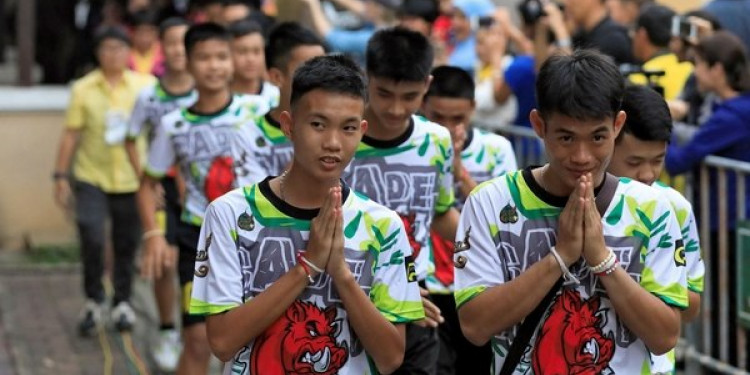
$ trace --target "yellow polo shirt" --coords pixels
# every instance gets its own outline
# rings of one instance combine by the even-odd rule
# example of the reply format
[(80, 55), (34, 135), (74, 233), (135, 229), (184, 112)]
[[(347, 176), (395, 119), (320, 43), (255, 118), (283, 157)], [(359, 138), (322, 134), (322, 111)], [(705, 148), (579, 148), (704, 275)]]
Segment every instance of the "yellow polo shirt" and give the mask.
[[(108, 193), (131, 193), (138, 189), (139, 182), (138, 177), (129, 162), (124, 146), (124, 142), (127, 131), (127, 123), (138, 94), (142, 88), (155, 83), (154, 76), (137, 73), (127, 70), (121, 82), (115, 87), (111, 87), (106, 81), (101, 71), (97, 69), (76, 81), (72, 87), (70, 103), (66, 115), (66, 128), (80, 130), (80, 138), (73, 163), (73, 174), (76, 179), (96, 186)], [(139, 148), (144, 151), (144, 143), (141, 138)]]
[[(656, 82), (664, 88), (664, 96), (665, 100), (672, 100), (677, 99), (683, 88), (685, 83), (693, 70), (692, 64), (688, 62), (680, 62), (675, 54), (671, 53), (667, 53), (654, 57), (643, 64), (643, 69), (647, 71), (664, 71), (666, 75), (656, 78)], [(645, 75), (640, 74), (636, 74), (629, 76), (632, 83), (644, 85), (647, 83)]]

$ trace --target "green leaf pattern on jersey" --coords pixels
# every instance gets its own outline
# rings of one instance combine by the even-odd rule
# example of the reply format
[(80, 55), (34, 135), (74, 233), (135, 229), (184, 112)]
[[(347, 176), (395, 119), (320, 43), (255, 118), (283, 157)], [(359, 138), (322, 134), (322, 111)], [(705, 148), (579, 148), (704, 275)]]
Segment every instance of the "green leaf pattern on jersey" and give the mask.
[[(549, 217), (555, 217), (559, 216), (561, 209), (557, 207), (552, 207), (530, 192), (530, 188), (527, 187), (520, 170), (515, 172), (506, 174), (507, 183), (512, 199), (516, 204), (517, 208), (527, 219), (531, 220)], [(518, 186), (522, 186), (521, 190)]]
[[(383, 283), (374, 283), (370, 292), (370, 298), (381, 313), (389, 321), (393, 323), (402, 323), (415, 321), (424, 318), (424, 314), (421, 301), (399, 301), (392, 298), (387, 284)], [(399, 314), (395, 313), (397, 311), (403, 311)]]

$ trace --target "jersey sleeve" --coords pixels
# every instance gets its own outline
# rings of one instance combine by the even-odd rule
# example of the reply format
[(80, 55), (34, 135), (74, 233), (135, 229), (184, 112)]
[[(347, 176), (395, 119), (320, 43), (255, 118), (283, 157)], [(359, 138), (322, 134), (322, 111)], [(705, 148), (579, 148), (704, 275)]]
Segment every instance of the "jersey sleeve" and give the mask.
[(231, 153), (234, 165), (235, 178), (238, 186), (246, 186), (260, 182), (271, 174), (260, 161), (264, 156), (266, 159), (271, 151), (271, 147), (259, 147), (256, 143), (256, 138), (263, 136), (252, 131), (252, 129), (257, 128), (255, 122), (248, 122), (237, 127), (237, 134), (231, 141)]
[(66, 113), (65, 128), (73, 130), (81, 130), (84, 126), (84, 117), (85, 113), (84, 109), (83, 96), (81, 92), (80, 83), (78, 83), (73, 85), (70, 97), (70, 101)]
[(143, 128), (143, 124), (147, 121), (148, 108), (148, 102), (149, 102), (147, 93), (148, 89), (143, 89), (139, 95), (133, 108), (130, 118), (128, 122), (127, 139), (132, 140), (136, 138), (140, 135)]
[(643, 209), (639, 209), (637, 213), (641, 220), (640, 224), (644, 230), (649, 232), (647, 244), (647, 249), (642, 249), (641, 258), (645, 257), (644, 268), (641, 273), (640, 285), (669, 305), (683, 309), (687, 308), (688, 304), (687, 281), (687, 263), (685, 257), (685, 247), (676, 215), (666, 195), (660, 194), (659, 199), (653, 202), (653, 214), (649, 216), (649, 210), (647, 206)]
[(688, 289), (696, 293), (702, 293), (704, 288), (705, 265), (702, 258), (701, 251), (700, 242), (696, 220), (692, 208), (688, 207), (685, 213), (679, 212), (677, 214), (679, 220), (683, 214), (685, 221), (681, 223), (681, 228), (685, 249), (685, 255), (687, 263), (687, 281)]
[[(500, 257), (498, 247), (495, 243), (492, 227), (495, 223), (492, 206), (487, 194), (482, 192), (482, 184), (468, 198), (460, 217), (456, 238), (454, 258), (455, 274), (455, 290), (454, 294), (457, 308), (458, 309), (488, 288), (502, 284), (506, 282), (503, 262)], [(484, 185), (484, 190), (489, 186)]]
[(492, 171), (492, 178), (497, 177), (507, 172), (516, 171), (518, 168), (515, 153), (512, 144), (504, 137), (499, 136), (501, 141), (498, 144), (499, 149), (495, 155), (494, 167)]
[[(425, 318), (411, 252), (411, 247), (402, 221), (393, 213), (387, 218), (383, 219), (388, 221), (388, 226), (381, 226), (388, 231), (376, 236), (379, 249), (370, 298), (375, 306), (387, 320), (393, 323), (402, 323), (415, 321)], [(376, 223), (374, 227), (382, 227)]]
[(148, 175), (155, 178), (162, 178), (176, 161), (176, 156), (168, 130), (164, 125), (169, 115), (161, 118), (162, 124), (155, 127), (155, 135), (150, 145), (145, 172)]
[(201, 229), (198, 245), (190, 306), (190, 313), (198, 315), (209, 315), (221, 313), (243, 304), (242, 276), (241, 268), (237, 254), (237, 244), (232, 210), (228, 204), (224, 204), (220, 201), (216, 201), (208, 207)]
[(445, 136), (438, 139), (438, 152), (442, 154), (435, 157), (443, 159), (442, 165), (438, 163), (439, 172), (438, 177), (439, 181), (438, 194), (437, 200), (435, 206), (435, 212), (439, 214), (447, 212), (455, 203), (454, 184), (454, 179), (452, 169), (454, 153), (450, 136), (446, 129)]

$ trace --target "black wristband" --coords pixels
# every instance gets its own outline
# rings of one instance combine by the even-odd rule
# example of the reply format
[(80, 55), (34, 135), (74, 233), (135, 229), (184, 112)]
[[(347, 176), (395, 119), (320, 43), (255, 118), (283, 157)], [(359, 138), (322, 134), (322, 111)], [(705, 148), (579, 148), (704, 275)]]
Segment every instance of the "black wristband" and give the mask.
[(63, 179), (67, 179), (71, 176), (66, 172), (53, 172), (52, 176), (53, 180)]

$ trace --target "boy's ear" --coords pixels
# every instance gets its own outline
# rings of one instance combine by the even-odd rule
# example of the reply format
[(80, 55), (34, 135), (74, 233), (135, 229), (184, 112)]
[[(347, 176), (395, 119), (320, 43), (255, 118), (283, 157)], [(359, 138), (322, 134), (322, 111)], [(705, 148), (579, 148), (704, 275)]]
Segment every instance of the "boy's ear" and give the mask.
[(360, 124), (360, 128), (361, 132), (363, 135), (367, 132), (369, 125), (367, 121), (363, 119)]
[(284, 75), (278, 68), (272, 67), (267, 70), (267, 71), (269, 79), (270, 82), (276, 86), (280, 88), (283, 86), (284, 80)]
[(614, 138), (616, 139), (622, 129), (627, 117), (626, 112), (622, 111), (619, 111), (616, 116), (615, 119), (613, 126), (614, 126)]
[(543, 139), (546, 131), (545, 126), (544, 120), (538, 110), (535, 109), (531, 111), (529, 116), (532, 127), (539, 138)]
[(281, 129), (284, 134), (288, 139), (292, 140), (293, 130), (293, 121), (291, 113), (287, 111), (283, 111), (280, 115), (279, 121)]

